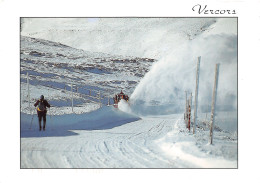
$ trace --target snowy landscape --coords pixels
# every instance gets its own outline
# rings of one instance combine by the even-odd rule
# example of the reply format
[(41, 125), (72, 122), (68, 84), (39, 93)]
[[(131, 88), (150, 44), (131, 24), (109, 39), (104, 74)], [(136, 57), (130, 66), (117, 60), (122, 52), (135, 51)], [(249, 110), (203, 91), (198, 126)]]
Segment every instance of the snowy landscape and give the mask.
[[(231, 18), (21, 18), (20, 55), (20, 106), (21, 168), (238, 168), (237, 105), (237, 18)], [(201, 57), (197, 115), (196, 133), (193, 135), (194, 115), (194, 105), (191, 106), (191, 131), (187, 128), (184, 120), (185, 104), (185, 92), (192, 96), (194, 101), (196, 78), (196, 64), (199, 56)], [(43, 94), (46, 100), (52, 105), (47, 114), (47, 124), (46, 131), (39, 131), (38, 121), (34, 104)], [(213, 144), (209, 143), (210, 137), (211, 106), (214, 80), (214, 71), (216, 63), (220, 63), (216, 107)], [(113, 105), (113, 96), (122, 91), (130, 96), (129, 103), (121, 100), (116, 109)]]

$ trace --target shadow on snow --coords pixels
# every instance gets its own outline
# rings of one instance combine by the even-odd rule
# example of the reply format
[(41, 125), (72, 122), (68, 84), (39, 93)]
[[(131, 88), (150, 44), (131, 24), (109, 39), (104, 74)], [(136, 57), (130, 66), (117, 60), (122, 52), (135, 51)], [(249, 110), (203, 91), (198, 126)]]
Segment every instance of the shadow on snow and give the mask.
[[(68, 136), (77, 135), (77, 133), (71, 130), (102, 130), (109, 129), (129, 123), (140, 119), (139, 117), (126, 113), (112, 107), (105, 106), (97, 110), (90, 113), (78, 114), (69, 114), (57, 116), (52, 116), (50, 117), (47, 112), (47, 116), (46, 131), (39, 131), (38, 118), (36, 114), (32, 115), (21, 113), (20, 126), (20, 130), (21, 130), (20, 134), (21, 138), (30, 137), (51, 137)], [(32, 120), (32, 125), (30, 124)]]

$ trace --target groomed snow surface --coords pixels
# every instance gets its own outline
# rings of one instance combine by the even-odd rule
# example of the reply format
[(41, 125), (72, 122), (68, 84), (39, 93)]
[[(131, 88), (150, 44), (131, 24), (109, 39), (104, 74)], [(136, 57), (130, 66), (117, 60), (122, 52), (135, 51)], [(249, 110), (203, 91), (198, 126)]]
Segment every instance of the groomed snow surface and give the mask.
[(186, 129), (182, 114), (176, 114), (168, 115), (139, 117), (116, 109), (112, 106), (102, 106), (104, 107), (90, 113), (47, 116), (47, 127), (46, 131), (38, 131), (38, 123), (36, 115), (32, 118), (32, 115), (21, 113), (21, 168), (237, 168), (237, 140), (226, 138), (225, 133), (215, 132), (214, 145), (208, 144), (209, 131), (202, 130), (198, 129), (196, 135), (194, 135)]

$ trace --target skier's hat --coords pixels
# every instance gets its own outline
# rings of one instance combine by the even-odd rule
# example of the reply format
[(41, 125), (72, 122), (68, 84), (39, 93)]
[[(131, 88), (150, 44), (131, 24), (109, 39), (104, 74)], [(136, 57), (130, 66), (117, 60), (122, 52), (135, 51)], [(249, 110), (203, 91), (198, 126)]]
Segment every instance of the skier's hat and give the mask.
[(44, 98), (43, 94), (42, 96), (41, 94), (40, 99), (43, 100)]

